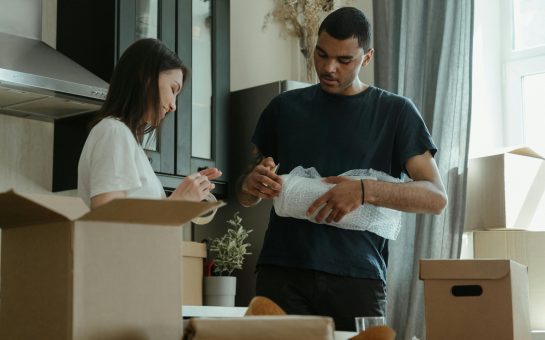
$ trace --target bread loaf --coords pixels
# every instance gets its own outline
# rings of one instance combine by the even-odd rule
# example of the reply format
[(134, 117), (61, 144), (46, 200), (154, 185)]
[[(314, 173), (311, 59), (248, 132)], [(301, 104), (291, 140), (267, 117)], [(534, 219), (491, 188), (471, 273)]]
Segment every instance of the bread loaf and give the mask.
[(246, 312), (244, 316), (257, 315), (285, 315), (286, 313), (276, 303), (269, 299), (265, 297), (260, 296), (256, 296), (251, 300)]

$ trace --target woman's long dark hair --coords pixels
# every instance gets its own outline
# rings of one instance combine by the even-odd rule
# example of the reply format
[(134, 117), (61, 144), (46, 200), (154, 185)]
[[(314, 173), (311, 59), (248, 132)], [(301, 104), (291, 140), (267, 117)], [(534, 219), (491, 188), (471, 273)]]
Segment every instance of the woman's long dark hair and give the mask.
[[(156, 129), (160, 122), (160, 113), (162, 109), (159, 92), (158, 81), (160, 72), (176, 69), (181, 69), (183, 73), (183, 83), (189, 76), (189, 71), (177, 55), (157, 39), (146, 38), (137, 41), (127, 48), (118, 62), (114, 70), (105, 102), (99, 111), (92, 125), (96, 125), (102, 119), (108, 117), (115, 117), (127, 125), (139, 143), (141, 143), (143, 135)], [(155, 109), (154, 121), (149, 125), (146, 121), (146, 116), (150, 107)]]

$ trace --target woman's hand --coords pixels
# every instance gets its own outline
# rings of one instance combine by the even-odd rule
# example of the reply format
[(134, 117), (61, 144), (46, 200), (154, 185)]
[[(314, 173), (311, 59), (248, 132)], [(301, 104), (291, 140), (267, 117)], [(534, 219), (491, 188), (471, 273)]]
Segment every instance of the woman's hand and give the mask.
[(192, 201), (200, 201), (204, 200), (215, 186), (210, 181), (221, 176), (223, 174), (216, 168), (208, 168), (196, 173), (190, 175), (186, 177), (169, 197), (169, 199)]

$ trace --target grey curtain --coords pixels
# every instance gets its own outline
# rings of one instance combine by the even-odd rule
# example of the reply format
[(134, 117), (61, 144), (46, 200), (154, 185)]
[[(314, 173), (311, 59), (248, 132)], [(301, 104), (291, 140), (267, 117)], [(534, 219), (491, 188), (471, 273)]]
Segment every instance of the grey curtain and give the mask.
[(440, 216), (406, 214), (401, 234), (396, 241), (390, 242), (390, 250), (388, 280), (388, 321), (398, 334), (397, 339), (425, 338), (423, 284), (419, 279), (419, 258), (459, 258), (465, 210), (467, 156), (468, 152), (471, 92), (471, 69), (473, 0), (373, 0), (375, 64), (375, 85), (395, 93), (411, 98), (420, 110), (439, 150), (435, 157), (448, 194), (449, 204)]

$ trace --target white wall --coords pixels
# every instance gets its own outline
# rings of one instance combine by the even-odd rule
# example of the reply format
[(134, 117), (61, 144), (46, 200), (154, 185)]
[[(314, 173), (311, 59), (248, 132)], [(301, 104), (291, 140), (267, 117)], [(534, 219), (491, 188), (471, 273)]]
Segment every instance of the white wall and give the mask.
[(39, 121), (14, 117), (0, 114), (0, 192), (13, 188), (23, 192), (42, 193), (51, 191), (52, 183), (53, 141), (53, 124)]
[(41, 29), (42, 21), (41, 17), (42, 13), (42, 0), (0, 0), (0, 8), (2, 9), (0, 12), (0, 32), (10, 33), (36, 39), (40, 39), (41, 35)]
[(266, 29), (262, 30), (265, 15), (272, 9), (273, 0), (231, 0), (230, 31), (230, 42), (231, 46), (230, 59), (231, 90), (233, 91), (282, 79), (294, 79), (297, 74), (296, 64), (294, 60), (298, 51), (293, 52), (297, 46), (294, 39), (284, 39), (280, 37), (280, 28), (276, 25), (270, 23)]
[[(356, 7), (360, 9), (364, 12), (374, 30), (374, 24), (373, 11), (372, 0), (356, 0), (352, 6)], [(360, 71), (360, 78), (364, 83), (369, 84), (374, 84), (374, 59), (372, 59), (368, 66)], [(373, 42), (370, 46), (374, 46)]]
[[(274, 0), (231, 0), (231, 30), (230, 34), (231, 52), (231, 90), (233, 91), (284, 79), (304, 81), (304, 60), (298, 49), (298, 42), (296, 38), (284, 38), (280, 36), (280, 29), (277, 23), (269, 23), (266, 29), (262, 31), (265, 15), (273, 9)], [(373, 24), (372, 11), (372, 0), (355, 0), (348, 3), (353, 6), (362, 9)], [(373, 62), (360, 73), (361, 78), (365, 83), (373, 84)]]

